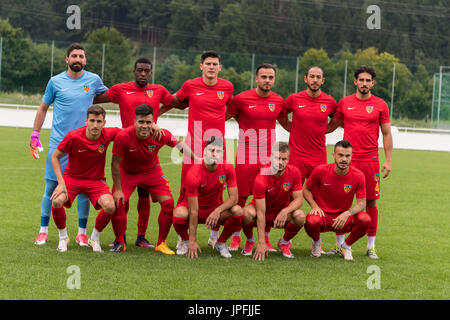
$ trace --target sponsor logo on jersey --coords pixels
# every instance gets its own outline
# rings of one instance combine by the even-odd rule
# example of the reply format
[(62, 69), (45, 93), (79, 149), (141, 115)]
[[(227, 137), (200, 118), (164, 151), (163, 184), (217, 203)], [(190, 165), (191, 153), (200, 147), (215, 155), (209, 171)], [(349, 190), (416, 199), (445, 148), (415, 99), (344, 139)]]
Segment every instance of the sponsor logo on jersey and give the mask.
[(148, 145), (148, 149), (150, 152), (154, 152), (156, 149), (156, 145), (150, 145), (149, 147)]
[(373, 106), (366, 106), (366, 109), (367, 113), (370, 113), (368, 114), (372, 113), (372, 112), (374, 108)]
[(221, 175), (220, 177), (219, 175), (219, 179), (220, 183), (224, 184), (226, 180), (226, 176), (225, 175)]
[(148, 90), (146, 91), (149, 98), (152, 98), (153, 96), (153, 90)]
[(106, 145), (102, 144), (98, 147), (98, 151), (101, 153), (103, 153), (105, 150), (105, 146)]
[(90, 89), (90, 87), (88, 86), (84, 86), (83, 89), (86, 93), (88, 93)]
[(288, 182), (283, 184), (283, 188), (286, 192), (287, 191), (290, 189), (290, 183)]
[(221, 101), (224, 97), (224, 92), (222, 91), (218, 91), (217, 94), (218, 97)]
[(344, 191), (347, 193), (351, 190), (352, 186), (350, 185), (344, 184)]
[(272, 113), (274, 111), (276, 106), (274, 105), (276, 104), (268, 104), (269, 109)]
[(320, 108), (322, 112), (326, 112), (327, 108), (327, 105), (326, 104), (322, 104), (321, 103)]

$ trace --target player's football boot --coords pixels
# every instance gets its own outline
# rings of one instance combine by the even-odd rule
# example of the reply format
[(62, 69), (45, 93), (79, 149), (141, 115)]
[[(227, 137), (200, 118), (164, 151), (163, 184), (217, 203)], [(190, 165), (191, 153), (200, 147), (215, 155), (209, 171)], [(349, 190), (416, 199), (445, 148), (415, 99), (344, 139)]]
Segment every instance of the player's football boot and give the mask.
[(314, 244), (314, 240), (312, 243), (311, 252), (311, 257), (320, 257), (322, 253), (323, 250), (321, 250), (321, 240), (319, 244)]
[(379, 259), (379, 258), (376, 253), (375, 248), (374, 246), (372, 247), (371, 248), (367, 250), (366, 254), (369, 258), (374, 259)]
[(228, 246), (227, 247), (226, 243), (220, 242), (216, 242), (214, 248), (215, 250), (219, 251), (220, 255), (225, 258), (231, 258), (232, 256), (229, 251)]
[[(117, 242), (118, 241), (113, 241), (113, 243), (110, 243), (108, 246), (112, 248), (112, 247), (116, 246)], [(124, 240), (125, 246), (127, 244), (126, 237), (126, 235), (124, 235)]]
[(165, 241), (163, 242), (162, 242), (157, 246), (155, 247), (155, 251), (157, 251), (167, 255), (175, 255), (175, 252), (170, 249), (167, 245)]
[(329, 251), (323, 254), (329, 255), (333, 255), (342, 253), (340, 251), (340, 246), (336, 243), (334, 248)]
[(344, 258), (344, 260), (351, 261), (353, 261), (352, 253), (352, 249), (350, 248), (344, 248), (342, 245), (340, 248), (340, 251)]
[(111, 252), (118, 253), (120, 253), (126, 251), (126, 244), (124, 243), (116, 242), (115, 240), (114, 245), (109, 251)]
[(211, 238), (211, 236), (208, 240), (208, 245), (212, 247), (213, 248), (214, 248), (218, 238)]
[(240, 248), (241, 237), (239, 236), (232, 236), (232, 240), (230, 245), (229, 247), (229, 251), (238, 251)]
[(265, 240), (267, 248), (269, 252), (277, 252), (277, 250), (273, 248), (273, 247), (269, 241), (269, 236), (265, 236)]
[(250, 256), (252, 255), (252, 251), (255, 243), (254, 241), (246, 241), (243, 250), (241, 252), (242, 255), (246, 256)]
[(186, 255), (188, 250), (189, 244), (189, 240), (180, 240), (178, 244), (177, 245), (176, 254), (179, 255)]
[(89, 246), (92, 247), (93, 251), (96, 252), (103, 252), (102, 248), (101, 247), (100, 242), (99, 240), (95, 240), (89, 239), (88, 242)]
[(36, 239), (34, 244), (39, 245), (44, 245), (48, 240), (48, 234), (43, 232), (41, 234), (40, 232)]
[(78, 234), (76, 237), (75, 241), (81, 246), (83, 247), (88, 246), (89, 246), (87, 236), (83, 234)]
[(68, 247), (69, 239), (70, 238), (66, 238), (64, 239), (60, 239), (59, 242), (57, 249), (57, 251), (62, 252), (66, 252)]
[(136, 240), (135, 245), (139, 247), (150, 248), (154, 248), (154, 245), (150, 244), (150, 242), (142, 235), (138, 235)]
[(176, 247), (176, 250), (178, 250), (181, 244), (182, 238), (181, 240), (181, 236), (178, 235)]
[(290, 250), (291, 246), (291, 242), (290, 242), (287, 244), (281, 244), (281, 239), (280, 239), (277, 245), (278, 247), (282, 253), (284, 257), (289, 258), (294, 258), (294, 256), (291, 252)]

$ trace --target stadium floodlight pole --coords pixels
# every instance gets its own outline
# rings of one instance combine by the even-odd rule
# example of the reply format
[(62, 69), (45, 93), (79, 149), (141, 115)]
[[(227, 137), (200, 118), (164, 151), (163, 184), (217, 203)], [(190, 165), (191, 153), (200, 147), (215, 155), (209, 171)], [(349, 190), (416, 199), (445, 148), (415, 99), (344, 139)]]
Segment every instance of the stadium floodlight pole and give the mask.
[(252, 56), (252, 60), (251, 73), (251, 80), (250, 89), (253, 89), (254, 76), (255, 62), (255, 55), (253, 52)]
[(437, 118), (437, 123), (436, 128), (439, 128), (440, 116), (440, 108), (441, 100), (442, 82), (442, 74), (443, 66), (440, 66), (439, 79), (439, 84), (438, 97), (438, 101)]
[(152, 75), (152, 84), (156, 83), (155, 82), (155, 76), (156, 62), (156, 58), (157, 50), (156, 45), (153, 50), (153, 58)]
[(391, 98), (391, 102), (390, 119), (392, 123), (393, 112), (394, 100), (395, 77), (396, 69), (396, 65), (394, 62), (393, 67), (393, 72), (392, 85)]
[(432, 128), (433, 120), (434, 107), (435, 95), (436, 79), (436, 75), (438, 74), (434, 73), (433, 76), (433, 91), (432, 102), (431, 115), (431, 119), (430, 128)]
[(297, 55), (296, 62), (296, 72), (295, 87), (295, 91), (293, 92), (298, 92), (298, 88), (299, 76), (299, 58)]
[(348, 60), (345, 60), (345, 64), (344, 79), (344, 84), (343, 97), (347, 96), (346, 95), (346, 91), (347, 79), (348, 63)]
[(51, 63), (50, 78), (53, 77), (54, 65), (54, 48), (55, 50), (54, 44), (54, 40), (52, 40), (51, 55)]
[(104, 77), (104, 73), (105, 57), (105, 49), (106, 45), (104, 43), (102, 46), (102, 63), (101, 76), (102, 80)]

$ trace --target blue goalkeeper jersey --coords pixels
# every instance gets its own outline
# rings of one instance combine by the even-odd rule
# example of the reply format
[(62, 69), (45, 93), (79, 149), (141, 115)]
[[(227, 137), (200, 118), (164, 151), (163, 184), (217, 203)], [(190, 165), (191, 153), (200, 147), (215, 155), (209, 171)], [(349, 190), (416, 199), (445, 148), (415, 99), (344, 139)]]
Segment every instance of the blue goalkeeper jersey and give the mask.
[(65, 71), (51, 78), (48, 83), (46, 89), (43, 99), (44, 103), (49, 105), (53, 103), (53, 113), (51, 133), (50, 138), (49, 149), (55, 149), (64, 138), (68, 132), (79, 128), (85, 125), (87, 109), (92, 105), (94, 97), (104, 92), (108, 89), (103, 83), (100, 77), (96, 74), (84, 70), (82, 76), (77, 79), (71, 79)]

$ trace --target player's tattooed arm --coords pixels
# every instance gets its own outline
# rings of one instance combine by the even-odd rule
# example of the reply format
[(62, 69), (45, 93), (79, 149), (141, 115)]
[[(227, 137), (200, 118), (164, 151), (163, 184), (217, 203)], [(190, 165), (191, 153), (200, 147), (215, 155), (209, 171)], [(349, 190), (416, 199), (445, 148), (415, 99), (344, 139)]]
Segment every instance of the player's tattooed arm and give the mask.
[(277, 119), (279, 123), (286, 131), (290, 132), (291, 128), (292, 122), (288, 117), (287, 115), (284, 117), (282, 117)]
[(329, 123), (328, 124), (326, 134), (330, 133), (334, 131), (339, 127), (343, 127), (344, 123), (342, 120), (337, 119), (333, 117)]
[(106, 93), (107, 92), (104, 92), (94, 97), (93, 104), (104, 103), (111, 102), (111, 101), (109, 97)]
[(312, 193), (310, 189), (307, 185), (306, 182), (303, 188), (303, 196), (305, 199), (309, 204), (311, 208), (309, 214), (314, 215), (320, 215), (318, 216), (323, 217), (326, 215), (325, 214), (315, 201), (313, 197)]
[(332, 221), (334, 221), (332, 227), (337, 230), (339, 230), (343, 228), (346, 222), (349, 217), (358, 213), (364, 210), (366, 206), (366, 199), (362, 198), (364, 199), (357, 199), (357, 201), (356, 205), (352, 208), (342, 213), (337, 217)]

